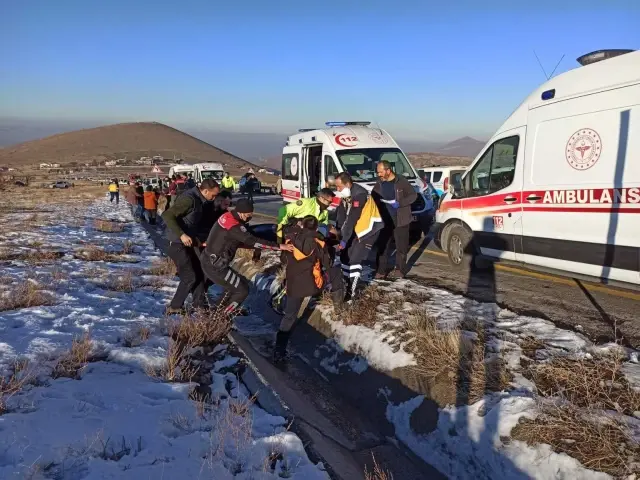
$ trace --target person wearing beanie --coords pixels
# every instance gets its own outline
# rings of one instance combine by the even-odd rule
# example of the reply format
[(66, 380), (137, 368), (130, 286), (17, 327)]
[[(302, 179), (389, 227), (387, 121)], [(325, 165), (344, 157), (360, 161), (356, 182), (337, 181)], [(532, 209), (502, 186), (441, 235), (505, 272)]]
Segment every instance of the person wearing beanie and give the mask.
[(225, 212), (213, 226), (206, 241), (204, 251), (201, 257), (202, 270), (209, 280), (224, 289), (223, 299), (220, 305), (228, 315), (236, 315), (249, 292), (249, 281), (243, 276), (230, 267), (238, 248), (293, 251), (293, 246), (284, 244), (280, 245), (274, 242), (265, 241), (257, 238), (248, 231), (247, 225), (253, 214), (254, 209), (252, 202), (248, 199), (242, 198), (237, 201), (234, 211)]

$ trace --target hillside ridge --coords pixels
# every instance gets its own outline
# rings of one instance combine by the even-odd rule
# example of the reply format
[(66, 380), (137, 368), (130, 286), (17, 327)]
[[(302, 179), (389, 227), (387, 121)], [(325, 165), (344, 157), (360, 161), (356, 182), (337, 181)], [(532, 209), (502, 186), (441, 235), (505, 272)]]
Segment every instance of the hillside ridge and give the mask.
[(52, 135), (39, 139), (20, 143), (0, 148), (0, 164), (16, 165), (35, 164), (46, 162), (64, 163), (97, 160), (102, 161), (128, 157), (161, 155), (167, 159), (175, 155), (187, 162), (218, 162), (231, 164), (235, 166), (250, 166), (254, 168), (259, 166), (232, 153), (176, 128), (159, 122), (128, 122), (76, 130)]

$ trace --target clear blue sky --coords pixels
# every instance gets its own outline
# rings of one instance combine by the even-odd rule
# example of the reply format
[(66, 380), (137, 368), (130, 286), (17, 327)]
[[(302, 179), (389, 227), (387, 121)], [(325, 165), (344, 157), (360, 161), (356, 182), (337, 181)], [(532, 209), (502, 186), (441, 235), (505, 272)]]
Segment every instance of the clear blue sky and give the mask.
[(320, 124), (329, 119), (370, 119), (404, 137), (440, 140), (467, 134), (487, 138), (535, 86), (545, 80), (533, 54), (534, 48), (548, 72), (565, 53), (559, 72), (576, 67), (575, 57), (600, 48), (640, 48), (640, 0), (591, 1), (557, 0), (466, 1), (390, 0), (293, 1), (283, 0), (190, 1), (138, 0), (0, 0), (0, 115), (34, 118), (102, 119), (106, 121), (155, 120), (178, 126), (216, 127), (231, 130), (281, 132)]

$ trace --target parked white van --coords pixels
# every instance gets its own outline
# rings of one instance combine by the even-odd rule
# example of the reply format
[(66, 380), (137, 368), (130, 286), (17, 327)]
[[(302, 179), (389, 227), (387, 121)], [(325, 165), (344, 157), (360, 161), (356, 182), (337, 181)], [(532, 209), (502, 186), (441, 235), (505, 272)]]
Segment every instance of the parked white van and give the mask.
[(169, 177), (173, 177), (172, 176), (179, 173), (183, 175), (188, 175), (189, 173), (194, 174), (194, 166), (189, 164), (181, 164), (177, 165), (174, 165), (170, 167), (169, 172)]
[(621, 50), (592, 52), (577, 59), (582, 66), (551, 79), (531, 94), (504, 123), (468, 169), (458, 190), (450, 188), (442, 200), (436, 216), (439, 243), (455, 266), (463, 265), (474, 254), (520, 263), (533, 268), (549, 269), (571, 275), (582, 275), (605, 282), (612, 281), (640, 284), (640, 51)]
[(224, 173), (224, 169), (221, 163), (198, 163), (193, 165), (194, 172), (193, 177), (195, 181), (198, 185), (206, 178), (211, 178), (219, 182), (222, 180)]
[(448, 167), (440, 166), (438, 167), (426, 167), (417, 169), (420, 176), (424, 182), (431, 185), (439, 197), (448, 191), (449, 185), (454, 185), (460, 182), (461, 178), (465, 172), (467, 167), (463, 166), (452, 166)]
[[(396, 175), (401, 175), (408, 179), (418, 193), (418, 197), (412, 206), (412, 212), (417, 222), (420, 215), (432, 213), (433, 209), (432, 200), (423, 194), (426, 186), (420, 179), (416, 171), (392, 137), (384, 130), (370, 127), (370, 122), (327, 122), (325, 129), (303, 129), (288, 138), (282, 157), (282, 192), (283, 200), (288, 202), (313, 196), (323, 187), (334, 188), (335, 177), (342, 172), (347, 172), (352, 176), (353, 180), (371, 191), (377, 179), (376, 166), (378, 162), (385, 160), (390, 162)], [(338, 204), (339, 200), (335, 198), (334, 205)]]

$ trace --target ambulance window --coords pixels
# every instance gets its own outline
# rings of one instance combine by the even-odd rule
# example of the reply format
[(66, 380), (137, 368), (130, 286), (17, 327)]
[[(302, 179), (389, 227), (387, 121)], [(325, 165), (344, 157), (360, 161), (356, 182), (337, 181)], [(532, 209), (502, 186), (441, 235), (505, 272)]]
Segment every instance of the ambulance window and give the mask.
[(427, 183), (431, 183), (431, 172), (423, 172), (423, 178)]
[(433, 177), (432, 182), (435, 183), (440, 182), (440, 181), (442, 177), (442, 171), (436, 171), (434, 172), (433, 173)]
[[(340, 173), (332, 156), (330, 155), (324, 155), (325, 173), (325, 182), (327, 182), (329, 177), (331, 176), (335, 178)], [(329, 185), (329, 188), (335, 188), (334, 185)]]
[(507, 187), (513, 182), (516, 165), (516, 160), (519, 142), (519, 136), (514, 136), (499, 140), (492, 144), (477, 163), (468, 177), (467, 196), (479, 196), (491, 194)]
[(284, 154), (282, 158), (282, 178), (285, 180), (293, 180), (297, 181), (299, 178), (299, 160), (297, 154)]

